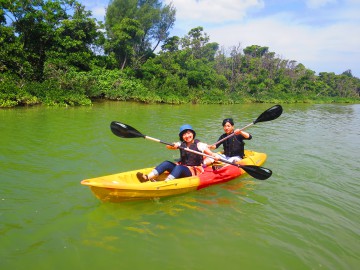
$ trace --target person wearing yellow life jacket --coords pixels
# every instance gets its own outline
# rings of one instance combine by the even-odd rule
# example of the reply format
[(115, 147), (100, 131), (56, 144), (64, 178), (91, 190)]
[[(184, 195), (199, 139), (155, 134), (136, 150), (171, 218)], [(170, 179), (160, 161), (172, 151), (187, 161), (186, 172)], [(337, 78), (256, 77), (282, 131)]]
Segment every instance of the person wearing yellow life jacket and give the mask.
[(166, 171), (170, 173), (165, 180), (166, 181), (172, 180), (176, 178), (182, 178), (200, 174), (204, 171), (203, 164), (203, 156), (184, 150), (183, 148), (188, 148), (192, 150), (204, 153), (211, 156), (216, 160), (218, 160), (219, 156), (211, 151), (206, 144), (199, 141), (200, 140), (195, 139), (196, 133), (190, 124), (185, 124), (180, 127), (179, 137), (181, 141), (175, 143), (171, 146), (167, 145), (166, 147), (169, 149), (180, 149), (180, 161), (176, 163), (169, 161), (164, 161), (153, 170), (147, 175), (145, 175), (139, 172), (137, 173), (137, 177), (140, 182), (155, 181), (156, 177)]

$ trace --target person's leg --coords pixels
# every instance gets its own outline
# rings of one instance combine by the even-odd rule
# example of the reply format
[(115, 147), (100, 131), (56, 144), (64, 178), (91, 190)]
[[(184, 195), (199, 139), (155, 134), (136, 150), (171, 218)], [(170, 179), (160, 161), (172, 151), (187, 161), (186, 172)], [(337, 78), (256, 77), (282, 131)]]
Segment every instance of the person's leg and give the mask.
[(192, 176), (192, 174), (189, 168), (185, 166), (181, 165), (176, 165), (173, 169), (171, 173), (165, 180), (172, 180), (176, 178), (182, 178)]
[[(230, 162), (235, 163), (239, 162), (241, 159), (241, 157), (240, 156), (228, 157), (223, 154), (219, 154), (221, 158), (222, 158)], [(223, 164), (219, 164), (221, 165), (213, 165), (212, 168), (214, 170), (216, 170), (221, 168), (225, 165)], [(227, 166), (226, 164), (225, 166)]]
[(140, 181), (141, 182), (145, 182), (149, 180), (153, 181), (154, 179), (155, 178), (164, 172), (167, 171), (171, 173), (174, 168), (177, 165), (169, 161), (164, 161), (153, 170), (147, 175), (145, 175), (139, 172), (137, 173), (137, 177)]
[(203, 161), (203, 165), (204, 167), (212, 165), (214, 163), (214, 159), (212, 158), (206, 157)]
[(227, 158), (227, 160), (233, 163), (235, 163), (241, 160), (241, 157), (239, 156), (235, 156)]
[(150, 173), (148, 174), (149, 178), (156, 177), (166, 171), (168, 171), (170, 174), (176, 166), (177, 165), (172, 162), (168, 161), (164, 161), (159, 165)]

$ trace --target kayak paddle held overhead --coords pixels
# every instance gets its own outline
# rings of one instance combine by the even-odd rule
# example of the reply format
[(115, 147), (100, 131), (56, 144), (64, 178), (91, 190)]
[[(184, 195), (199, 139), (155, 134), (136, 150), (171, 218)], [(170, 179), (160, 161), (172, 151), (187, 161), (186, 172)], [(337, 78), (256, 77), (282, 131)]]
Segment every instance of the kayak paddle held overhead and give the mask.
[[(116, 121), (112, 121), (110, 127), (113, 134), (119, 137), (124, 138), (142, 138), (150, 140), (167, 145), (173, 146), (173, 143), (169, 143), (158, 139), (147, 136), (143, 134), (134, 128), (126, 124)], [(236, 166), (242, 169), (250, 175), (255, 178), (261, 180), (266, 180), (272, 175), (272, 171), (269, 169), (254, 165), (244, 165), (232, 163), (225, 159), (221, 158), (220, 161), (226, 163)], [(212, 157), (208, 155), (201, 152), (195, 151), (188, 148), (180, 147), (179, 148), (189, 152), (192, 152), (199, 155), (212, 158)]]
[[(242, 128), (239, 130), (243, 130), (257, 123), (261, 122), (265, 122), (273, 120), (277, 118), (282, 114), (283, 110), (281, 105), (274, 105), (274, 106), (270, 108), (265, 111), (255, 120), (253, 122)], [(218, 144), (222, 142), (235, 135), (235, 133), (233, 133), (229, 135), (213, 144), (213, 145)]]

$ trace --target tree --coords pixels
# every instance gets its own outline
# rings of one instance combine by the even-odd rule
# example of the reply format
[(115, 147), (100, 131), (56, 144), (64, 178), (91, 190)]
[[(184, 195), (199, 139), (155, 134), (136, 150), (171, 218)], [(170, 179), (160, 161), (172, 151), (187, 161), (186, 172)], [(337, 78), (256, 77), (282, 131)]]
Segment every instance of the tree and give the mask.
[(164, 42), (164, 43), (161, 47), (162, 51), (165, 52), (175, 52), (179, 50), (180, 40), (181, 39), (177, 36), (172, 36), (174, 37), (167, 38)]
[[(106, 52), (112, 52), (116, 54), (116, 58), (119, 62), (119, 66), (123, 68), (128, 64), (132, 64), (133, 67), (137, 67), (151, 56), (161, 42), (165, 41), (169, 34), (169, 30), (174, 26), (176, 9), (171, 4), (163, 6), (160, 0), (111, 0), (106, 13), (105, 23), (107, 36), (112, 42), (108, 43)], [(134, 21), (137, 21), (140, 29), (136, 30), (137, 34), (141, 34), (141, 36), (135, 38), (123, 38), (119, 39), (119, 24), (124, 25), (129, 23), (130, 18), (134, 27)], [(132, 47), (133, 60), (129, 62), (129, 58), (124, 58), (124, 52), (129, 51), (129, 47)], [(121, 22), (126, 18), (128, 22)]]
[(342, 73), (342, 75), (345, 75), (349, 77), (353, 77), (352, 72), (350, 69), (347, 70)]
[[(41, 81), (44, 79), (44, 69), (45, 63), (49, 58), (49, 56), (57, 58), (64, 61), (64, 57), (67, 62), (81, 69), (88, 70), (87, 64), (91, 56), (91, 45), (99, 34), (95, 25), (95, 19), (89, 19), (92, 13), (84, 11), (84, 7), (74, 0), (35, 1), (27, 0), (16, 0), (14, 1), (1, 1), (0, 6), (2, 11), (9, 20), (7, 24), (2, 18), (1, 22), (3, 27), (7, 28), (8, 39), (11, 31), (13, 32), (11, 39), (10, 45), (0, 49), (3, 51), (11, 50), (9, 46), (13, 46), (15, 44), (21, 48), (21, 56), (31, 69), (26, 68), (26, 73), (22, 75), (30, 80)], [(11, 63), (7, 62), (9, 68), (18, 66), (19, 62)], [(70, 15), (72, 11), (74, 15)]]
[(4, 73), (6, 72), (14, 74), (21, 78), (25, 78), (27, 75), (32, 74), (32, 68), (30, 63), (26, 59), (24, 53), (22, 49), (22, 45), (19, 39), (16, 35), (14, 27), (10, 26), (6, 26), (6, 21), (5, 14), (4, 10), (0, 10), (0, 69), (0, 73)]
[(247, 47), (243, 50), (245, 55), (248, 55), (254, 57), (263, 57), (267, 52), (268, 54), (268, 47), (263, 47), (256, 45), (252, 45)]
[(13, 27), (18, 40), (23, 45), (23, 52), (24, 56), (33, 68), (33, 73), (26, 76), (36, 80), (41, 80), (43, 77), (43, 70), (46, 57), (46, 52), (52, 45), (52, 41), (54, 37), (54, 29), (56, 24), (61, 20), (67, 18), (66, 12), (62, 9), (59, 1), (50, 2), (23, 0), (17, 0), (6, 3), (3, 1), (2, 6), (8, 18), (12, 19), (11, 27)]
[(115, 25), (112, 29), (112, 34), (105, 44), (105, 51), (109, 53), (113, 53), (118, 63), (121, 63), (121, 69), (124, 69), (125, 65), (133, 63), (135, 60), (135, 49), (136, 45), (140, 43), (143, 35), (143, 32), (141, 28), (140, 23), (136, 20), (128, 18), (124, 18), (120, 23)]
[(54, 40), (51, 50), (48, 54), (49, 57), (59, 60), (66, 65), (75, 67), (79, 71), (89, 71), (91, 68), (91, 63), (94, 56), (93, 48), (102, 43), (99, 40), (103, 39), (103, 34), (98, 29), (95, 19), (90, 18), (91, 12), (85, 10), (85, 7), (79, 4), (75, 4), (73, 15), (68, 19), (63, 19), (59, 27), (55, 29)]
[(209, 43), (210, 38), (207, 34), (203, 32), (203, 27), (199, 26), (190, 30), (186, 36), (181, 39), (181, 44), (183, 49), (188, 50), (195, 59), (199, 59), (204, 58), (208, 59), (208, 61), (213, 61), (215, 57), (215, 55), (219, 47), (218, 43)]

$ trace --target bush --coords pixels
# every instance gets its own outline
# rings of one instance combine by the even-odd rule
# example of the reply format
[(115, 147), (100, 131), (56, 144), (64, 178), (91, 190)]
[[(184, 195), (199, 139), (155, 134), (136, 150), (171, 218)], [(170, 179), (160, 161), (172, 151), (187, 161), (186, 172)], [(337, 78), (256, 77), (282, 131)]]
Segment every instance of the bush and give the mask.
[(26, 91), (26, 86), (20, 79), (15, 76), (7, 74), (0, 74), (0, 107), (12, 107), (20, 105), (32, 105), (40, 103), (39, 99), (35, 96), (30, 93)]

